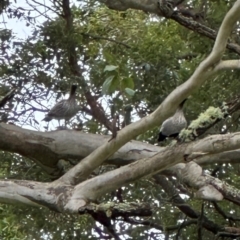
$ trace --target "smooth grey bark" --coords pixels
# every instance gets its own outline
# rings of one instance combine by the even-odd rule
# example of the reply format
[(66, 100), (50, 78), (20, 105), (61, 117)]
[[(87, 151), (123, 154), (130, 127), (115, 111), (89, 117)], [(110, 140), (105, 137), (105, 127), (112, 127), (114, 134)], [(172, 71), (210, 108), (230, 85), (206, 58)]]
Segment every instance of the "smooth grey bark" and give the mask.
[[(59, 173), (58, 165), (58, 161), (62, 159), (69, 161), (78, 163), (103, 144), (109, 140), (111, 136), (91, 134), (72, 130), (67, 130), (47, 132), (40, 132), (24, 129), (14, 125), (9, 125), (4, 123), (0, 123), (0, 149), (5, 151), (17, 153), (34, 161), (50, 174)], [(137, 160), (151, 157), (160, 151), (165, 148), (137, 141), (133, 140), (122, 147), (105, 161), (106, 164), (114, 164), (120, 166), (125, 165)], [(240, 161), (239, 156), (240, 150), (234, 150), (232, 151), (222, 152), (210, 155), (203, 155), (194, 161), (202, 166), (217, 163), (239, 163)], [(163, 174), (175, 175), (175, 169), (179, 167), (177, 166), (164, 171)]]
[[(78, 163), (79, 161), (87, 156), (99, 147), (104, 143), (107, 143), (111, 136), (93, 134), (72, 130), (66, 130), (46, 132), (40, 132), (24, 129), (17, 126), (3, 123), (0, 123), (0, 150), (16, 153), (31, 159), (41, 166), (46, 171), (50, 174), (58, 171), (58, 167), (57, 165), (59, 160), (63, 159), (67, 161), (72, 161)], [(125, 165), (131, 162), (144, 158), (150, 157), (163, 148), (157, 146), (133, 140), (122, 147), (105, 161), (108, 163), (119, 165)]]
[(114, 9), (120, 11), (124, 11), (128, 9), (132, 9), (141, 10), (146, 12), (155, 13), (159, 13), (157, 2), (156, 0), (114, 0), (116, 1), (108, 0), (97, 0), (100, 2), (104, 4), (111, 9)]
[[(202, 186), (210, 185), (222, 194), (223, 198), (234, 201), (233, 197), (234, 195), (236, 204), (240, 198), (239, 190), (232, 187), (215, 178), (207, 178), (201, 174), (201, 169), (196, 172), (187, 167), (186, 163), (203, 155), (210, 155), (224, 151), (232, 150), (240, 148), (240, 132), (232, 134), (211, 136), (195, 142), (189, 143), (163, 148), (156, 154), (149, 158), (140, 160), (117, 169), (113, 170), (101, 175), (91, 178), (73, 186), (66, 183), (67, 174), (55, 181), (50, 183), (41, 183), (30, 181), (14, 181), (10, 180), (0, 181), (0, 202), (9, 202), (13, 201), (33, 205), (41, 205), (60, 212), (72, 212), (77, 213), (79, 208), (83, 207), (88, 203), (97, 199), (106, 193), (136, 180), (159, 172), (169, 167), (173, 166), (179, 178), (184, 180), (184, 182), (196, 189), (201, 191)], [(206, 193), (203, 198), (206, 199)]]
[(61, 186), (54, 182), (52, 183), (41, 183), (33, 181), (15, 180), (0, 180), (0, 202), (10, 204), (17, 204), (21, 203), (26, 205), (38, 207), (43, 206), (55, 211), (60, 212), (64, 211), (64, 206), (68, 200), (71, 195), (71, 190), (72, 192), (73, 187), (64, 185)]

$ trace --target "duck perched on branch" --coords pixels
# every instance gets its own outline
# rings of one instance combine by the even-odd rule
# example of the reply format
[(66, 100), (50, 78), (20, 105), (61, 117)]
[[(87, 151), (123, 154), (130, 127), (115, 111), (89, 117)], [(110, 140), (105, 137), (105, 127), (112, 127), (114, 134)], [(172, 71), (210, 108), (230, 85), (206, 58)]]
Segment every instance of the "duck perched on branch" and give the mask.
[(66, 127), (66, 122), (70, 120), (72, 117), (76, 115), (79, 110), (79, 106), (77, 105), (76, 98), (76, 93), (77, 85), (72, 85), (71, 88), (70, 94), (68, 99), (59, 101), (59, 102), (55, 104), (55, 105), (48, 113), (42, 121), (46, 121), (48, 122), (54, 119), (58, 120), (58, 122), (62, 119), (66, 120), (65, 121), (65, 125)]
[(168, 137), (172, 137), (176, 138), (181, 131), (183, 129), (187, 127), (187, 122), (184, 115), (183, 110), (184, 103), (185, 103), (187, 99), (183, 100), (185, 101), (182, 101), (178, 108), (173, 116), (165, 120), (162, 124), (159, 135), (158, 140), (159, 142), (163, 141)]

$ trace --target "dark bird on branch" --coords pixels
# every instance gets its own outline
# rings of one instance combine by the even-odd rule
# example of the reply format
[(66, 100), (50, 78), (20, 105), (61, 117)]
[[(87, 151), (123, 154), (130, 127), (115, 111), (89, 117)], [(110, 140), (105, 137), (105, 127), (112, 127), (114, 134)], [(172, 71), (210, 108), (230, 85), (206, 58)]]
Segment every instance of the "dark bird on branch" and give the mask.
[(80, 109), (79, 108), (76, 101), (76, 93), (77, 85), (73, 85), (72, 84), (69, 98), (65, 100), (62, 100), (55, 104), (55, 105), (48, 113), (42, 121), (46, 121), (48, 122), (54, 119), (58, 120), (58, 122), (62, 119), (66, 120), (65, 121), (65, 125), (66, 127), (66, 122), (70, 120), (73, 116), (75, 116)]
[(176, 138), (181, 131), (183, 129), (187, 127), (187, 122), (184, 115), (183, 110), (183, 106), (187, 99), (186, 99), (182, 102), (181, 103), (173, 116), (165, 120), (162, 124), (159, 135), (158, 140), (159, 142), (163, 141), (168, 137), (172, 137)]

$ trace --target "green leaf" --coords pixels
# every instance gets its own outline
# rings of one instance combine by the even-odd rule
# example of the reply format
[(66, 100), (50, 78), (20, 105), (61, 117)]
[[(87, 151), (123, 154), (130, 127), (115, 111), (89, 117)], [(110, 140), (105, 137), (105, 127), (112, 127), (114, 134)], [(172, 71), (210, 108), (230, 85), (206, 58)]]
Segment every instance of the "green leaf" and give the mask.
[(132, 97), (135, 93), (135, 91), (129, 88), (125, 88), (125, 91), (128, 96)]
[(121, 82), (121, 89), (124, 90), (126, 88), (134, 89), (134, 82), (132, 78), (128, 77), (129, 78), (124, 78)]
[(115, 76), (113, 75), (109, 76), (104, 82), (102, 88), (102, 92), (103, 94), (107, 94), (111, 85), (112, 81), (113, 80)]
[(115, 78), (113, 79), (110, 86), (108, 90), (108, 93), (112, 93), (116, 91), (117, 90), (119, 86), (119, 82), (117, 77), (113, 77)]
[(113, 71), (119, 67), (117, 66), (112, 65), (109, 65), (105, 66), (104, 72), (109, 71)]

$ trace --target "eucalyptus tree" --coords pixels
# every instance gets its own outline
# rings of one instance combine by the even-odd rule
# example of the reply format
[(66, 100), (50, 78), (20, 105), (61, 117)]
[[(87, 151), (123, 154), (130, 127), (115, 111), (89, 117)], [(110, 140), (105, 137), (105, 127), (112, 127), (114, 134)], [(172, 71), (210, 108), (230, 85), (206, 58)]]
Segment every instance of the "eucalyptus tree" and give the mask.
[[(0, 36), (1, 40), (0, 123), (1, 176), (0, 185), (0, 237), (6, 239), (188, 239), (238, 238), (240, 232), (238, 227), (239, 183), (239, 109), (240, 103), (239, 92), (239, 35), (240, 1), (203, 1), (131, 0), (70, 2), (66, 0), (39, 2), (35, 0), (29, 0), (24, 3), (4, 1), (0, 7), (2, 19)], [(53, 106), (62, 99), (67, 99), (69, 87), (78, 85), (75, 99), (80, 110), (65, 129), (56, 128), (55, 120), (47, 124), (41, 121)], [(157, 138), (161, 124), (175, 113), (180, 103), (188, 97), (184, 111), (188, 124), (175, 141), (167, 140), (158, 145)], [(19, 31), (14, 33), (13, 21), (20, 21), (25, 24), (26, 37), (22, 39)]]

